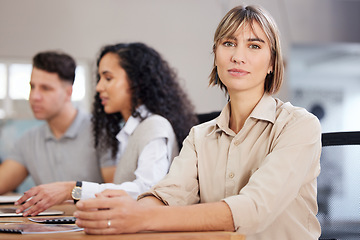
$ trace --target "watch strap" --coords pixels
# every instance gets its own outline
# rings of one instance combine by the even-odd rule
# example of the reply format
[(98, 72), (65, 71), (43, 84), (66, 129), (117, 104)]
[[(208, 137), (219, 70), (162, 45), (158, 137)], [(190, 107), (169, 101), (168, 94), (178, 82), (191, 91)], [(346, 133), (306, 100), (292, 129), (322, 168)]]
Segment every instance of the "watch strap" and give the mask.
[(82, 187), (82, 181), (77, 181), (76, 183), (76, 187)]

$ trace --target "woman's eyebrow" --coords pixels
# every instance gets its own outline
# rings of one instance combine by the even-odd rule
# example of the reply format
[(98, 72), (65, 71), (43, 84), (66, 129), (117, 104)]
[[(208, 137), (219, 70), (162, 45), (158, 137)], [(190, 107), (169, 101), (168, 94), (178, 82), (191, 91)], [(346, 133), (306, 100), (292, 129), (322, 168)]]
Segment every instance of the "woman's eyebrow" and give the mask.
[(250, 38), (249, 37), (248, 42), (258, 42), (265, 43), (265, 41), (263, 39), (259, 38)]
[(232, 40), (237, 41), (237, 38), (233, 36), (227, 36), (222, 38), (224, 39), (222, 40)]

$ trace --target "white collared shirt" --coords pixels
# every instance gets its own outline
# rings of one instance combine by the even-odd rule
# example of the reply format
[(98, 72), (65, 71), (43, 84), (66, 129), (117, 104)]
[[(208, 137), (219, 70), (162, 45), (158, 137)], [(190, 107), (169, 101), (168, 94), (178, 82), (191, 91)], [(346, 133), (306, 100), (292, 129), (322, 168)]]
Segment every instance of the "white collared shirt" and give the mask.
[[(96, 193), (100, 193), (106, 189), (115, 189), (124, 190), (131, 196), (136, 199), (139, 194), (149, 190), (151, 186), (152, 186), (162, 179), (167, 173), (172, 159), (170, 159), (171, 153), (168, 153), (169, 145), (170, 143), (164, 138), (159, 138), (149, 142), (144, 148), (139, 157), (137, 168), (134, 173), (136, 177), (135, 181), (118, 184), (109, 183), (101, 184), (83, 181), (82, 186), (82, 199), (94, 198)], [(130, 136), (135, 130), (141, 121), (140, 117), (136, 117), (130, 116), (130, 117), (116, 137), (119, 142), (119, 150), (116, 158), (118, 162), (125, 150)], [(142, 117), (149, 116), (152, 115), (143, 104), (138, 109)]]

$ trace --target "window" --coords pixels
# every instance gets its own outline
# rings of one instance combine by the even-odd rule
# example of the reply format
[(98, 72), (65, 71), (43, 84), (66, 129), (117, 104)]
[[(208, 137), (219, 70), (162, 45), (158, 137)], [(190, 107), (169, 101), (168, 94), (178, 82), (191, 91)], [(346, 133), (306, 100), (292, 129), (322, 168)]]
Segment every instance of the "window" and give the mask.
[(10, 99), (28, 99), (28, 97), (30, 89), (29, 85), (32, 68), (32, 64), (10, 64), (9, 67), (9, 95)]
[(85, 97), (85, 89), (86, 84), (85, 77), (86, 75), (84, 66), (80, 66), (82, 65), (78, 66), (77, 65), (75, 79), (73, 87), (72, 101), (82, 101)]
[[(335, 44), (305, 44), (292, 46), (292, 53), (289, 66), (289, 82), (291, 101), (294, 105), (305, 107), (319, 118), (323, 132), (360, 131), (360, 115), (358, 110), (360, 99), (360, 44)], [(322, 149), (320, 162), (321, 166), (321, 172), (317, 180), (319, 209), (318, 218), (322, 225), (322, 237), (328, 237), (327, 234), (340, 239), (360, 239), (352, 238), (353, 234), (359, 235), (359, 226), (360, 220), (359, 209), (360, 189), (357, 184), (360, 180), (359, 174), (360, 168), (360, 152), (358, 146), (333, 146)], [(341, 237), (340, 234), (347, 234)]]
[(0, 99), (4, 99), (6, 95), (7, 86), (6, 75), (6, 69), (5, 64), (0, 64)]

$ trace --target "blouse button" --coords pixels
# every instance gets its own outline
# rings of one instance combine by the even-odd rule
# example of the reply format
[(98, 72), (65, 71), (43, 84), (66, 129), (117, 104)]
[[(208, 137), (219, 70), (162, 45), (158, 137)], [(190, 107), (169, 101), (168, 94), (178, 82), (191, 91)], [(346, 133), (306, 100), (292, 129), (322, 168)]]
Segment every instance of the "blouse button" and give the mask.
[(234, 173), (232, 172), (230, 173), (229, 174), (229, 178), (234, 178)]
[(241, 143), (239, 142), (241, 141), (237, 140), (233, 143), (237, 146)]

